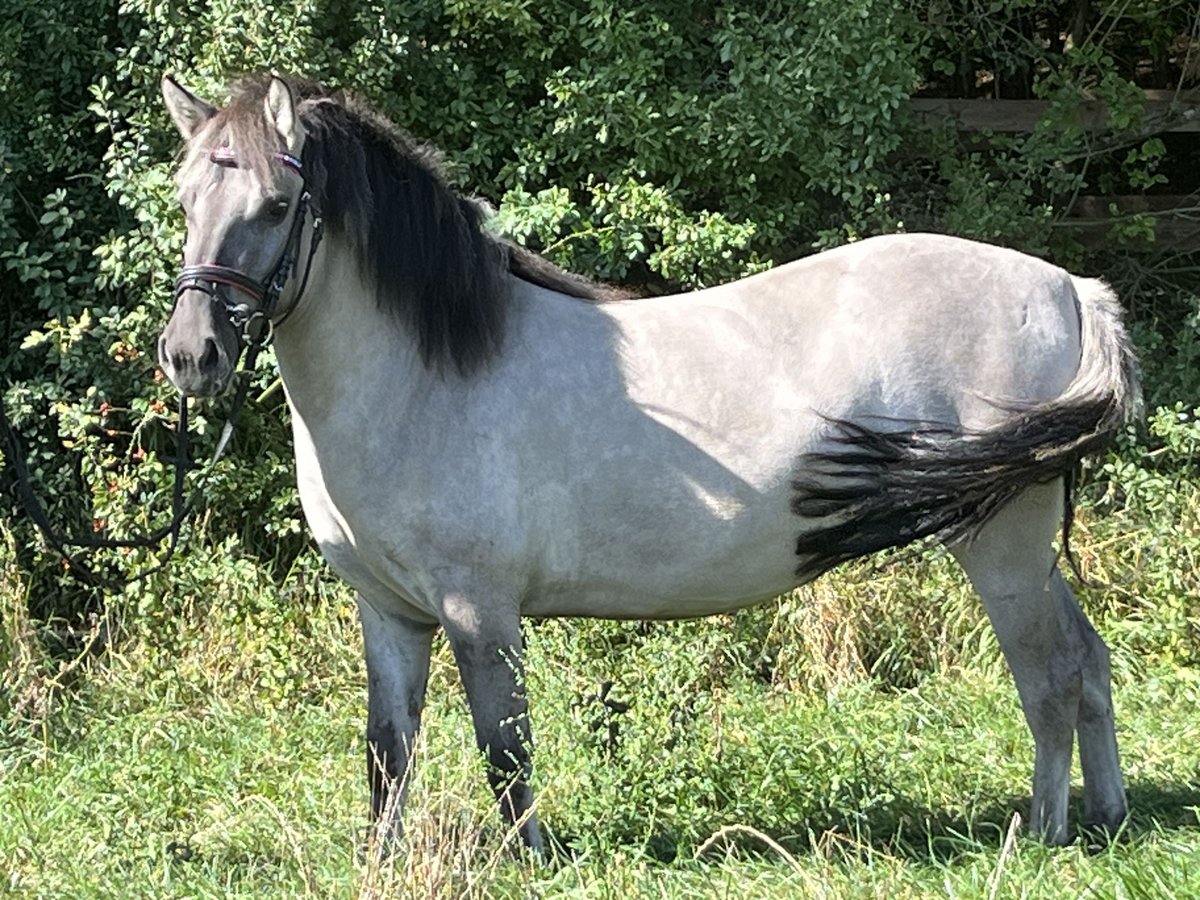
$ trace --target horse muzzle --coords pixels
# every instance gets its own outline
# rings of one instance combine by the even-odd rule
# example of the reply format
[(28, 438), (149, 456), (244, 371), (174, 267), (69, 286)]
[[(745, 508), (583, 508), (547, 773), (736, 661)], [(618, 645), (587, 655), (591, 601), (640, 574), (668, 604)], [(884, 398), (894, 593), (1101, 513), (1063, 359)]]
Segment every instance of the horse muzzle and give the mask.
[(180, 392), (188, 396), (212, 396), (222, 393), (228, 385), (235, 369), (241, 345), (234, 329), (205, 294), (194, 291), (184, 291), (178, 296), (174, 310), (158, 343), (158, 358), (164, 372)]

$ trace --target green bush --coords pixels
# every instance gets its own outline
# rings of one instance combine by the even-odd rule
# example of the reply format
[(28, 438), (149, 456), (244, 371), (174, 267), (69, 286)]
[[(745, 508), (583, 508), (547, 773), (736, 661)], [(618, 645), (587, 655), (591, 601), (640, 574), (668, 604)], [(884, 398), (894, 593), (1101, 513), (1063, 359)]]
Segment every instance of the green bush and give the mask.
[[(169, 69), (212, 100), (238, 72), (272, 67), (298, 71), (364, 96), (416, 135), (444, 149), (455, 182), (499, 207), (493, 225), (577, 271), (656, 292), (712, 285), (818, 249), (879, 232), (927, 228), (1007, 243), (1116, 279), (1135, 315), (1152, 409), (1195, 400), (1197, 296), (1162, 267), (1146, 217), (1119, 221), (1104, 252), (1087, 251), (1062, 218), (1081, 191), (1132, 192), (1158, 188), (1167, 148), (1142, 119), (1135, 60), (1161, 62), (1192, 25), (1181, 6), (1134, 3), (1100, 11), (1076, 42), (1038, 37), (1068, 33), (1070, 5), (1008, 0), (983, 5), (945, 0), (916, 5), (883, 0), (682, 4), (653, 0), (532, 5), (514, 0), (383, 0), (370, 4), (308, 0), (269, 9), (241, 1), (183, 5), (153, 0), (11, 0), (0, 28), (0, 311), (5, 326), (0, 358), (4, 404), (23, 439), (39, 492), (67, 531), (142, 530), (168, 516), (174, 393), (155, 370), (153, 345), (166, 316), (183, 234), (171, 183), (177, 139), (158, 98), (158, 78)], [(305, 546), (293, 488), (286, 418), (268, 353), (261, 360), (233, 452), (202, 485), (209, 513), (189, 527), (189, 536), (284, 573)], [(1050, 101), (1050, 111), (1030, 135), (970, 138), (909, 116), (904, 101), (917, 92), (1010, 93), (1018, 89)], [(100, 600), (64, 574), (7, 491), (0, 503), (33, 617), (80, 616)], [(1097, 477), (1130, 481), (1192, 452), (1156, 432)], [(905, 684), (919, 671), (888, 649), (905, 636), (877, 634), (862, 645), (863, 666)], [(1110, 106), (1111, 131), (1087, 134), (1073, 118), (1083, 96), (1098, 97)], [(218, 401), (197, 409), (195, 457), (211, 453), (224, 411)], [(120, 578), (147, 566), (151, 553), (99, 555), (97, 567)], [(169, 609), (174, 602), (169, 581), (131, 591), (144, 609)]]

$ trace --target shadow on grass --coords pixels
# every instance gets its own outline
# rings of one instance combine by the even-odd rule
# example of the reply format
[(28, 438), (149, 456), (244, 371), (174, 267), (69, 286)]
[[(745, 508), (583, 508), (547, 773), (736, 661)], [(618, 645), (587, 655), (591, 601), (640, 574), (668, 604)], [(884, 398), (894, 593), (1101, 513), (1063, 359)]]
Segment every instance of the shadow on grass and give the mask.
[[(797, 859), (811, 855), (857, 857), (879, 854), (917, 864), (949, 864), (966, 855), (1001, 849), (1015, 811), (1027, 822), (1029, 796), (1014, 795), (975, 811), (969, 817), (929, 808), (902, 796), (856, 816), (822, 818), (816, 815), (787, 827), (760, 827), (751, 820), (738, 823), (769, 838)], [(1146, 781), (1128, 785), (1127, 792), (1132, 815), (1116, 840), (1135, 843), (1141, 838), (1165, 830), (1200, 827), (1200, 783), (1169, 783)], [(647, 857), (668, 864), (695, 851), (684, 834), (666, 828), (646, 838), (645, 833), (615, 836), (616, 843), (640, 845)], [(711, 851), (715, 856), (731, 847), (746, 856), (775, 856), (755, 834), (740, 830), (726, 835)], [(1071, 823), (1081, 822), (1083, 805), (1077, 794), (1071, 798)], [(567, 834), (553, 836), (560, 851), (570, 856), (573, 841)], [(1092, 849), (1103, 849), (1105, 841), (1080, 833), (1076, 836)]]

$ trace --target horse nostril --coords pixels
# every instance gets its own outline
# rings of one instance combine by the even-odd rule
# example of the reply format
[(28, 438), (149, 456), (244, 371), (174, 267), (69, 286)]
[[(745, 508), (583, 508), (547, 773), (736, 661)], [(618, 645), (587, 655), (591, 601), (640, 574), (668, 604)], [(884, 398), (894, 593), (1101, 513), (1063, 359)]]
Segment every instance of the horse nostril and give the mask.
[(205, 345), (204, 350), (198, 362), (199, 368), (201, 372), (210, 372), (217, 366), (218, 360), (218, 353), (217, 346), (214, 340), (210, 338), (205, 340)]

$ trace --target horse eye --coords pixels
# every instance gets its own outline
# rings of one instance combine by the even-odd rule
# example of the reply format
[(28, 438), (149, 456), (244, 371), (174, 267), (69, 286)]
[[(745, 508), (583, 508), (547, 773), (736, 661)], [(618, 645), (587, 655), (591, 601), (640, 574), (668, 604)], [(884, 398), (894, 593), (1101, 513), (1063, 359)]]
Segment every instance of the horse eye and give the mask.
[(275, 223), (282, 222), (289, 210), (290, 204), (286, 198), (282, 197), (275, 197), (268, 200), (264, 206), (262, 215), (269, 221)]

